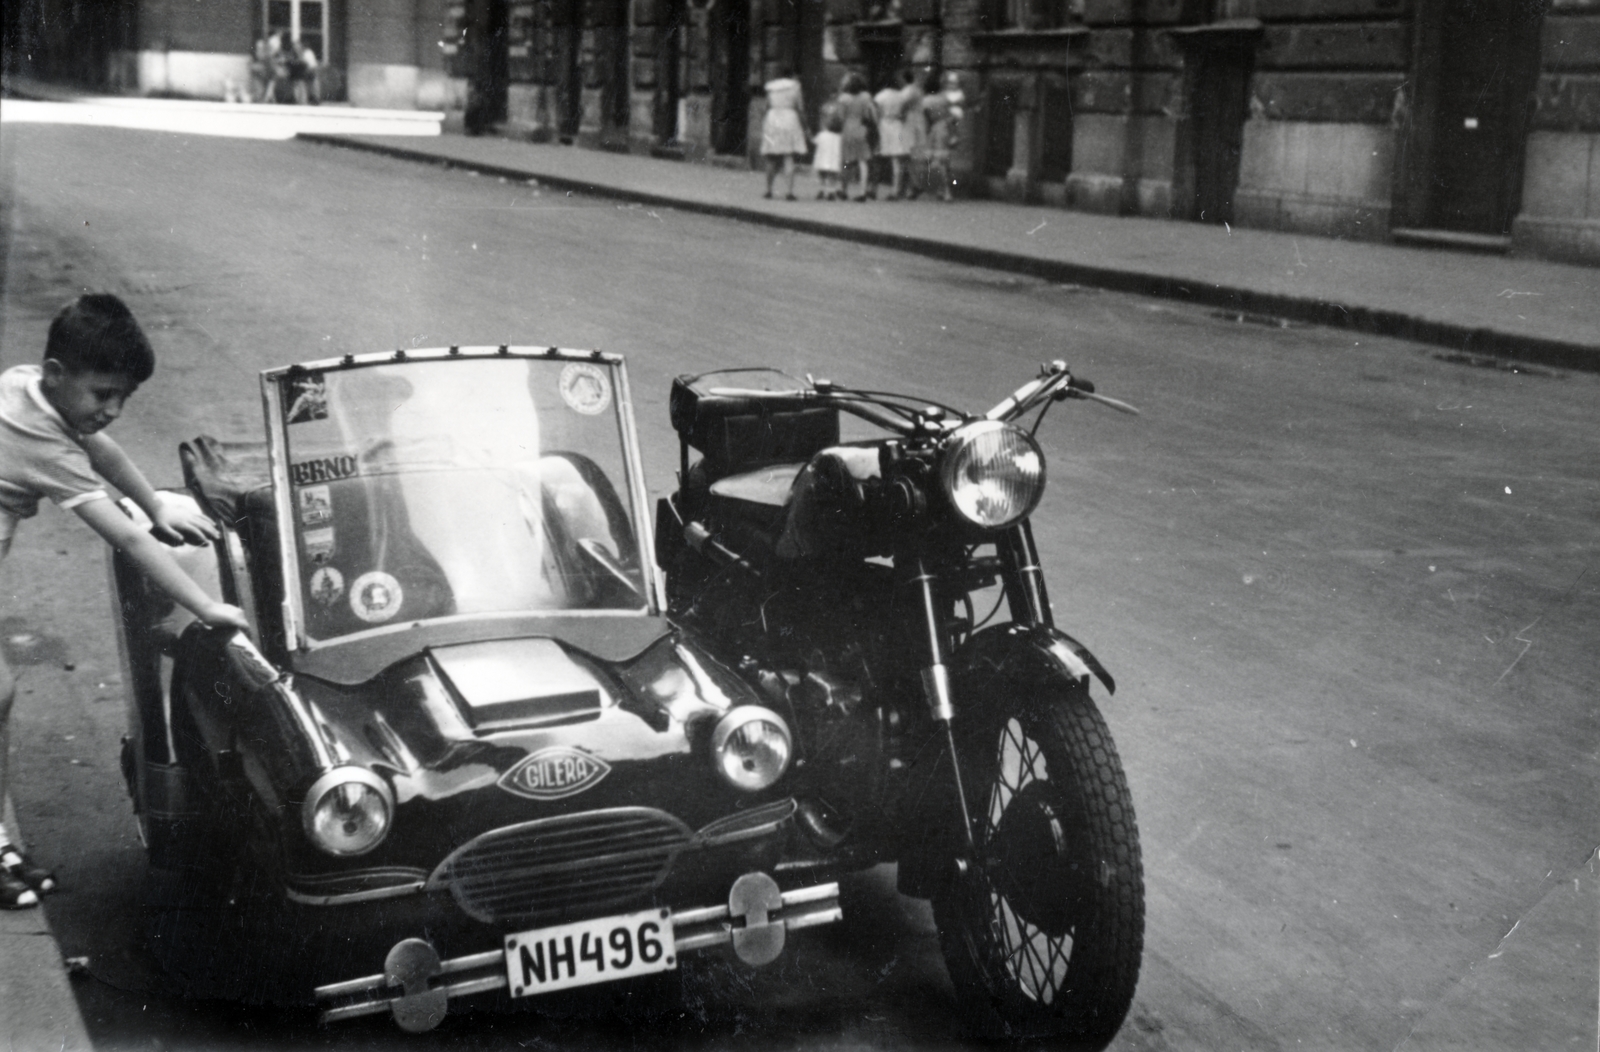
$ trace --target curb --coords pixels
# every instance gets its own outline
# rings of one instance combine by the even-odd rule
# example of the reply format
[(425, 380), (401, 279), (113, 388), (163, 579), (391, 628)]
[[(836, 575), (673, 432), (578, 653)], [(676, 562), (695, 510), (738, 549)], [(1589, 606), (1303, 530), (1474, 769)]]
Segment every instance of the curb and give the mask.
[[(92, 1046), (55, 937), (42, 904), (30, 909), (0, 911), (0, 1047), (26, 1052), (49, 1049), (53, 1052), (92, 1052)], [(3, 813), (6, 827), (17, 844), (24, 843), (9, 800), (5, 800)]]
[(741, 206), (696, 201), (505, 166), (446, 157), (426, 151), (320, 133), (301, 133), (296, 138), (316, 144), (365, 152), (520, 181), (533, 180), (556, 189), (747, 222), (921, 255), (926, 257), (1062, 283), (1082, 285), (1228, 310), (1245, 315), (1260, 315), (1436, 345), (1466, 355), (1520, 361), (1577, 371), (1600, 372), (1600, 346), (1512, 333), (1497, 329), (1454, 324), (1391, 310), (1216, 284), (1206, 286), (1164, 275), (1041, 258), (908, 235), (858, 229), (824, 221), (781, 215)]

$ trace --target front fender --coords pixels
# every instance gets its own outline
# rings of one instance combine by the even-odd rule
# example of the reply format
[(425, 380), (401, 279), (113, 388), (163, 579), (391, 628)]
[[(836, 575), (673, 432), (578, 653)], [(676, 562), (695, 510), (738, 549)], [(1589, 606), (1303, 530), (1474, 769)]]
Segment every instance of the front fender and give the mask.
[(1109, 693), (1115, 693), (1114, 679), (1093, 654), (1073, 637), (1052, 627), (1005, 624), (981, 631), (973, 635), (954, 657), (952, 675), (959, 682), (974, 677), (987, 678), (993, 676), (1012, 681), (1039, 682), (1062, 676), (1084, 685), (1091, 674), (1103, 684)]
[[(1108, 692), (1115, 692), (1114, 680), (1089, 650), (1070, 636), (1051, 627), (1006, 624), (975, 633), (953, 657), (951, 669), (959, 727), (963, 710), (979, 708), (992, 693), (996, 682), (1026, 689), (1053, 682), (1064, 682), (1086, 694), (1091, 675), (1103, 682)], [(913, 897), (930, 897), (945, 878), (950, 859), (960, 851), (950, 817), (957, 810), (948, 750), (941, 749), (913, 771), (905, 821), (900, 826), (908, 834), (899, 847), (898, 891)]]

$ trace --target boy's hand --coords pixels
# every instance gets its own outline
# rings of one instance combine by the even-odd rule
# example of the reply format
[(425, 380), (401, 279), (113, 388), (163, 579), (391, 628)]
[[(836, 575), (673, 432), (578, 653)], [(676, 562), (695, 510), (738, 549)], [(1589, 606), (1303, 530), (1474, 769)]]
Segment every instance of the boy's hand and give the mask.
[(160, 540), (171, 545), (187, 543), (204, 546), (208, 541), (216, 540), (220, 535), (215, 524), (204, 514), (189, 508), (162, 504), (152, 517), (152, 533)]
[(197, 615), (203, 623), (212, 628), (232, 628), (248, 631), (250, 627), (242, 610), (234, 605), (217, 602), (211, 604)]

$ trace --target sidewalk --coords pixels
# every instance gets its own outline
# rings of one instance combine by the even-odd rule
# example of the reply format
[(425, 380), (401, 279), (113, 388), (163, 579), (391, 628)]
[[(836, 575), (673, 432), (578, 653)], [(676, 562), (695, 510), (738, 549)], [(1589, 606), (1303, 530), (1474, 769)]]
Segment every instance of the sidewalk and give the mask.
[(439, 136), (444, 119), (443, 112), (357, 108), (340, 104), (311, 106), (241, 103), (86, 94), (79, 90), (8, 75), (3, 80), (4, 102), (0, 109), (0, 120), (10, 123), (61, 123), (284, 141), (303, 133), (398, 137)]
[[(43, 906), (15, 911), (0, 911), (0, 1049), (19, 1052), (90, 1052), (92, 1047)], [(20, 843), (21, 837), (9, 799), (4, 801), (4, 821), (7, 829)]]
[(532, 179), (556, 188), (749, 221), (1063, 282), (1176, 299), (1243, 313), (1317, 323), (1436, 344), (1460, 352), (1532, 361), (1564, 368), (1600, 371), (1600, 268), (1154, 219), (1102, 216), (1046, 206), (1015, 205), (995, 201), (835, 203), (814, 200), (816, 181), (804, 173), (796, 179), (797, 201), (763, 200), (764, 176), (750, 171), (505, 139), (448, 134), (426, 139), (302, 134), (309, 141), (473, 170), (520, 181)]

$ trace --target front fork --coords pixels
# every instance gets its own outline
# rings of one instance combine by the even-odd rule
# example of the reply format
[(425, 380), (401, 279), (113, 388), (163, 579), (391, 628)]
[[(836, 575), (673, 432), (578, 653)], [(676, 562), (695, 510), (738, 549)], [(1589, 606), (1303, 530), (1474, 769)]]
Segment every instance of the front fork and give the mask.
[[(951, 759), (951, 770), (960, 813), (965, 847), (970, 857), (976, 853), (971, 813), (957, 753), (953, 723), (956, 714), (949, 669), (950, 633), (946, 616), (947, 603), (941, 599), (938, 576), (921, 553), (895, 560), (908, 569), (906, 584), (914, 589), (921, 614), (919, 629), (924, 645), (921, 685), (932, 718), (942, 726)], [(1025, 520), (1004, 533), (996, 542), (1006, 597), (1014, 621), (1024, 624), (1050, 626), (1054, 623), (1029, 521)]]

